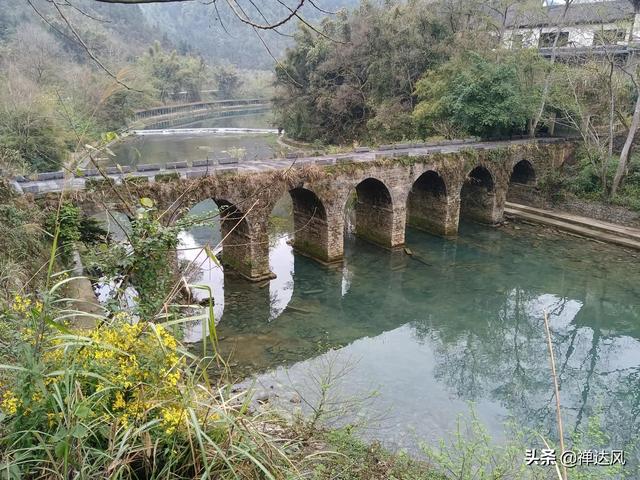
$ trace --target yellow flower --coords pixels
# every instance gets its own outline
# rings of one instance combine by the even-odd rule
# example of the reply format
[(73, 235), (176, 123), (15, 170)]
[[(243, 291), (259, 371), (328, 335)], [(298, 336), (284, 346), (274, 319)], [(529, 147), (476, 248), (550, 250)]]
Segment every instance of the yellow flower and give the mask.
[(43, 306), (42, 302), (38, 301), (36, 301), (34, 305), (34, 310), (39, 314), (42, 312)]
[(49, 412), (48, 414), (47, 412), (48, 426), (50, 428), (51, 428), (55, 425), (58, 415), (55, 413)]
[(21, 406), (21, 402), (15, 395), (11, 390), (8, 390), (4, 393), (2, 401), (0, 405), (5, 412), (10, 415), (15, 415), (17, 412), (19, 406)]
[(20, 295), (15, 295), (14, 300), (11, 307), (14, 312), (19, 313), (25, 313), (31, 305), (31, 301), (28, 297), (23, 297)]
[(118, 410), (123, 409), (126, 407), (126, 403), (123, 396), (122, 392), (118, 391), (115, 394), (115, 399), (112, 405), (113, 410)]
[(161, 421), (167, 435), (170, 435), (174, 433), (176, 429), (183, 421), (186, 417), (186, 413), (184, 409), (177, 407), (168, 407), (161, 410), (162, 421)]
[(171, 386), (175, 386), (177, 385), (180, 378), (180, 374), (179, 370), (174, 372), (170, 373), (166, 376), (166, 383)]

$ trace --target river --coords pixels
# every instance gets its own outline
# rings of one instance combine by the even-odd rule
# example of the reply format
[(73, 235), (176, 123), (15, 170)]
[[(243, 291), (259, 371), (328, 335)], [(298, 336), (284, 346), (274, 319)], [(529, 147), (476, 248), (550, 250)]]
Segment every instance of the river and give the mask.
[[(164, 164), (168, 162), (202, 160), (208, 158), (213, 159), (223, 156), (238, 156), (243, 161), (250, 161), (275, 157), (278, 150), (276, 134), (219, 134), (213, 133), (199, 134), (195, 133), (185, 134), (129, 136), (111, 148), (115, 156), (109, 158), (109, 163), (134, 166), (138, 164), (157, 163)], [(216, 127), (273, 128), (273, 121), (271, 113), (219, 118), (189, 122), (171, 127), (172, 129), (187, 128), (212, 128)]]
[[(510, 421), (553, 438), (555, 429), (555, 405), (543, 320), (547, 311), (551, 325), (567, 433), (572, 434), (599, 417), (613, 447), (623, 448), (638, 438), (640, 402), (640, 272), (631, 265), (639, 261), (623, 250), (563, 235), (542, 235), (537, 228), (526, 226), (495, 228), (463, 223), (458, 239), (446, 240), (408, 228), (406, 242), (413, 255), (382, 249), (347, 234), (344, 264), (338, 268), (326, 268), (308, 258), (294, 254), (287, 241), (291, 230), (286, 198), (277, 209), (271, 240), (270, 264), (278, 278), (262, 286), (228, 276), (206, 260), (200, 281), (213, 287), (221, 353), (230, 359), (236, 374), (256, 379), (259, 388), (274, 389), (284, 400), (294, 392), (316, 399), (318, 391), (311, 378), (331, 368), (336, 377), (333, 394), (341, 399), (375, 396), (364, 402), (357, 415), (368, 418), (367, 437), (381, 439), (389, 447), (416, 451), (418, 439), (432, 442), (452, 435), (458, 415), (469, 415), (470, 404), (496, 441), (504, 439), (504, 425)], [(220, 239), (217, 230), (200, 229), (183, 235), (183, 246), (214, 244)], [(202, 336), (199, 325), (191, 331), (191, 341)], [(214, 207), (206, 202), (195, 207), (194, 212)], [(195, 250), (186, 250), (182, 258), (193, 258)]]

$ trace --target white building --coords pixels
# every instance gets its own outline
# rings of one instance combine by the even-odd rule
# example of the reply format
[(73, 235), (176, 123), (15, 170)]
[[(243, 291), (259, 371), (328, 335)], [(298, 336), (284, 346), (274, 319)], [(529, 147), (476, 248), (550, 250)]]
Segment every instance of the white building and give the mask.
[(538, 8), (519, 7), (511, 9), (507, 18), (505, 38), (506, 46), (514, 48), (519, 47), (539, 48), (543, 55), (549, 55), (557, 34), (557, 55), (566, 56), (589, 52), (613, 52), (624, 55), (634, 49), (633, 45), (640, 44), (640, 14), (636, 14), (630, 1), (626, 0), (574, 1), (567, 9), (564, 3), (556, 1)]

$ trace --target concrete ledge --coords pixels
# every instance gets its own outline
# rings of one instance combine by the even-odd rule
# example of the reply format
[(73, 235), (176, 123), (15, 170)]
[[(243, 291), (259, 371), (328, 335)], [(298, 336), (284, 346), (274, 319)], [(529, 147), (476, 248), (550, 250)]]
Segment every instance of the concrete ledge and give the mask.
[(383, 151), (389, 150), (393, 150), (394, 149), (394, 145), (380, 145), (379, 147), (378, 145), (378, 150)]
[(204, 160), (195, 160), (192, 162), (192, 166), (195, 167), (207, 167), (211, 165), (212, 165), (212, 161), (211, 161), (208, 159)]
[(116, 175), (122, 173), (130, 173), (132, 170), (130, 166), (113, 166), (105, 168), (105, 173), (111, 175)]
[(394, 149), (398, 150), (399, 149), (406, 149), (411, 148), (411, 144), (407, 143), (399, 143), (394, 145)]
[(169, 170), (181, 169), (188, 168), (188, 162), (184, 161), (180, 161), (182, 162), (175, 162), (167, 163), (166, 165), (166, 169)]
[(218, 160), (218, 164), (222, 165), (233, 164), (238, 164), (239, 162), (240, 161), (236, 158), (229, 157), (225, 157), (223, 158), (219, 158)]
[(321, 159), (315, 160), (315, 164), (318, 165), (330, 165), (335, 163), (335, 159), (333, 158), (324, 158), (326, 159)]
[(354, 152), (357, 153), (366, 153), (371, 151), (372, 150), (368, 147), (356, 147), (355, 149), (354, 147)]
[(26, 185), (22, 187), (23, 192), (26, 193), (39, 193), (40, 191), (40, 189), (38, 185)]
[(297, 159), (300, 155), (298, 153), (292, 152), (294, 153), (286, 153), (285, 156), (286, 159)]
[(619, 230), (621, 228), (615, 225), (611, 225), (611, 229), (606, 228), (606, 224), (586, 218), (582, 223), (576, 221), (577, 216), (569, 216), (573, 219), (562, 218), (562, 215), (554, 212), (548, 212), (538, 209), (536, 213), (530, 212), (531, 208), (527, 208), (521, 209), (519, 205), (515, 205), (511, 204), (511, 207), (506, 207), (504, 212), (506, 216), (516, 217), (527, 221), (550, 226), (573, 234), (607, 243), (614, 244), (628, 248), (640, 250), (640, 240), (627, 232), (624, 236)]
[(161, 170), (162, 166), (163, 165), (157, 164), (141, 164), (137, 165), (136, 170), (140, 172)]
[(89, 168), (87, 169), (79, 169), (78, 173), (80, 177), (85, 177), (96, 176), (100, 175), (99, 169), (95, 168)]

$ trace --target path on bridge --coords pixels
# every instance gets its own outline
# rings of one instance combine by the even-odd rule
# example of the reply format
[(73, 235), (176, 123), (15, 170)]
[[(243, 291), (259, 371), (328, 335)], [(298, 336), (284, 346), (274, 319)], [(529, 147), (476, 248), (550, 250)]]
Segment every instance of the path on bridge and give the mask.
[[(135, 170), (130, 167), (108, 167), (102, 170), (118, 183), (124, 176), (133, 177), (146, 177), (153, 182), (156, 175), (176, 172), (183, 178), (194, 178), (221, 173), (247, 173), (274, 170), (283, 170), (295, 166), (313, 164), (324, 166), (339, 163), (352, 163), (371, 162), (385, 158), (404, 156), (421, 156), (437, 153), (451, 153), (466, 149), (488, 150), (503, 148), (510, 145), (521, 145), (533, 143), (550, 143), (567, 141), (562, 138), (546, 138), (526, 139), (481, 142), (476, 140), (456, 140), (432, 143), (382, 145), (375, 149), (360, 147), (351, 152), (333, 155), (299, 157), (293, 154), (289, 155), (285, 158), (239, 162), (231, 158), (195, 161), (190, 165), (185, 162), (176, 162), (165, 164), (150, 164), (138, 165)], [(41, 194), (66, 190), (83, 190), (88, 178), (101, 178), (101, 174), (94, 169), (88, 169), (83, 176), (76, 176), (62, 172), (52, 172), (39, 174), (36, 180), (17, 178), (17, 185), (24, 193)]]

